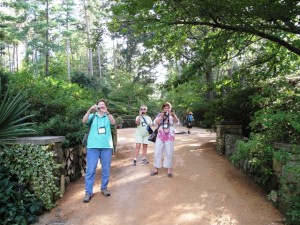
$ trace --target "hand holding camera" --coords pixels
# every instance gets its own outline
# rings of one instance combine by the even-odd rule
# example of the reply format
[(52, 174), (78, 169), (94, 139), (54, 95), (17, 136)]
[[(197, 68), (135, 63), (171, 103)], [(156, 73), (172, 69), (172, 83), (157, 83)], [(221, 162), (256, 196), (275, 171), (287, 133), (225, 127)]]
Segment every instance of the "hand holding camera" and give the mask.
[(95, 105), (93, 107), (92, 105), (92, 109), (95, 111), (100, 112), (107, 112), (107, 108), (104, 106), (99, 106)]

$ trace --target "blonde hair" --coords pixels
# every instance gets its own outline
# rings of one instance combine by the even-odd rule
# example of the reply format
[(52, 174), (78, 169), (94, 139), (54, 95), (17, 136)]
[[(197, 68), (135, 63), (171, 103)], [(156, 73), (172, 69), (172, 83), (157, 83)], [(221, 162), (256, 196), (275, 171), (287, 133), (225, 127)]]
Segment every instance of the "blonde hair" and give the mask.
[(142, 108), (146, 108), (146, 111), (148, 109), (147, 106), (143, 105), (139, 107), (141, 108), (140, 109)]

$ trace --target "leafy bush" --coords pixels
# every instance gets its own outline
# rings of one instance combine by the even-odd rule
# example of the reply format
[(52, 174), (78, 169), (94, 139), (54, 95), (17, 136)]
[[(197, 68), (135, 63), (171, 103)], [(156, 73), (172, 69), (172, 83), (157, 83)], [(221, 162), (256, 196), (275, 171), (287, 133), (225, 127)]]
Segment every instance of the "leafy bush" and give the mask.
[(242, 126), (243, 131), (243, 135), (249, 137), (250, 133), (250, 129), (249, 125), (254, 114), (258, 109), (259, 105), (252, 103), (251, 99), (253, 95), (257, 92), (257, 88), (253, 87), (244, 87), (237, 89), (235, 89), (221, 96), (217, 99), (211, 102), (210, 109), (205, 115), (203, 123), (207, 125), (213, 124), (217, 121), (238, 121)]
[(115, 120), (116, 124), (121, 124), (125, 121), (121, 118), (123, 117), (117, 117)]
[(68, 82), (54, 79), (50, 77), (46, 78), (33, 78), (29, 75), (27, 76), (24, 74), (17, 77), (15, 76), (11, 77), (11, 83), (16, 88), (23, 89), (30, 104), (28, 109), (29, 113), (34, 115), (31, 121), (35, 123), (33, 127), (36, 131), (36, 136), (65, 136), (65, 146), (75, 145), (81, 143), (81, 139), (85, 131), (84, 126), (81, 121), (82, 118), (88, 108), (98, 100), (94, 96), (99, 96), (101, 93), (95, 93), (91, 90), (82, 89), (76, 84), (72, 84)]
[(35, 197), (29, 187), (25, 185), (20, 183), (15, 175), (10, 173), (8, 169), (4, 165), (1, 157), (0, 159), (0, 206), (1, 204), (0, 212), (1, 224), (5, 225), (14, 224), (31, 224), (37, 221), (38, 217), (43, 211), (43, 206), (42, 202)]
[(289, 202), (288, 202), (290, 206), (289, 210), (286, 214), (287, 218), (287, 225), (300, 225), (300, 196), (294, 196), (289, 198)]
[[(291, 77), (289, 78), (283, 78), (271, 79), (257, 84), (258, 90), (255, 94), (250, 97), (251, 101), (253, 105), (258, 105), (260, 109), (255, 112), (250, 125), (252, 133), (248, 142), (240, 142), (237, 153), (231, 158), (235, 163), (242, 159), (248, 159), (253, 162), (258, 166), (261, 176), (257, 177), (259, 182), (267, 182), (272, 171), (272, 166), (271, 161), (273, 157), (282, 161), (286, 160), (287, 156), (281, 152), (272, 153), (271, 148), (267, 145), (276, 142), (281, 142), (299, 145), (300, 143), (300, 117), (299, 113), (300, 109), (300, 94), (299, 77)], [(287, 219), (287, 224), (299, 224), (300, 213), (300, 198), (297, 196), (284, 196), (286, 202), (288, 206)], [(284, 187), (281, 187), (282, 196), (286, 193), (290, 193), (291, 190), (298, 195), (300, 194), (299, 186), (291, 184), (283, 179), (282, 180), (283, 186), (292, 188), (286, 191)], [(295, 180), (299, 180), (300, 166), (296, 164), (293, 164), (288, 167), (285, 165), (286, 173), (296, 177)], [(296, 155), (300, 154), (299, 149), (298, 148)]]
[(33, 124), (27, 121), (27, 120), (33, 116), (24, 114), (29, 107), (29, 105), (25, 98), (24, 94), (20, 91), (14, 95), (9, 89), (2, 89), (2, 83), (0, 78), (0, 103), (1, 101), (0, 108), (0, 138), (6, 138), (19, 136), (27, 134), (31, 134), (35, 131), (29, 127)]
[(55, 156), (53, 152), (51, 151), (49, 146), (40, 146), (28, 144), (29, 145), (10, 144), (6, 143), (1, 145), (0, 157), (3, 165), (18, 179), (18, 183), (27, 187), (32, 188), (33, 192), (37, 199), (41, 201), (46, 209), (50, 209), (54, 206), (53, 201), (53, 196), (59, 194), (58, 191), (59, 191), (55, 184), (56, 177), (54, 176), (55, 170), (59, 169), (59, 165), (55, 163), (54, 158)]
[(264, 137), (258, 134), (252, 134), (250, 140), (246, 141), (238, 141), (237, 150), (232, 156), (231, 159), (234, 165), (238, 165), (242, 161), (247, 160), (255, 170), (254, 176), (255, 180), (260, 184), (264, 185), (270, 180), (273, 173), (272, 164), (272, 159), (273, 149), (271, 145), (264, 142)]
[(279, 80), (272, 79), (268, 82), (261, 84), (261, 92), (256, 94), (253, 98), (253, 102), (260, 105), (261, 109), (256, 112), (253, 120), (250, 125), (253, 132), (258, 132), (264, 135), (266, 139), (266, 141), (271, 142), (275, 141), (279, 142), (292, 143), (300, 143), (300, 113), (299, 115), (300, 107), (300, 90), (299, 86), (292, 85), (289, 81)]
[[(112, 88), (111, 84), (115, 82), (104, 78), (99, 79), (93, 78), (88, 78), (91, 85), (87, 88), (83, 81), (80, 85), (63, 80), (56, 79), (52, 77), (47, 78), (36, 76), (24, 72), (14, 74), (9, 77), (11, 86), (16, 90), (21, 90), (26, 96), (30, 106), (26, 112), (35, 116), (29, 121), (34, 123), (33, 129), (36, 130), (36, 136), (65, 136), (65, 141), (63, 147), (73, 146), (81, 143), (81, 141), (86, 129), (82, 122), (82, 117), (91, 106), (98, 100), (103, 97), (109, 100), (109, 110), (115, 117), (130, 114), (129, 109), (135, 108), (136, 104), (140, 105), (140, 94), (143, 93), (143, 98), (148, 97), (144, 90), (145, 86), (142, 86), (138, 89), (140, 92), (133, 95), (129, 103), (125, 96), (121, 96), (124, 101), (120, 100), (120, 89), (124, 89), (124, 92), (129, 92), (124, 83), (133, 83), (129, 80), (122, 80), (121, 85), (117, 85)], [(115, 89), (115, 98), (119, 101), (113, 101), (112, 98), (106, 98), (111, 94), (111, 89)], [(78, 75), (79, 78), (84, 76)]]

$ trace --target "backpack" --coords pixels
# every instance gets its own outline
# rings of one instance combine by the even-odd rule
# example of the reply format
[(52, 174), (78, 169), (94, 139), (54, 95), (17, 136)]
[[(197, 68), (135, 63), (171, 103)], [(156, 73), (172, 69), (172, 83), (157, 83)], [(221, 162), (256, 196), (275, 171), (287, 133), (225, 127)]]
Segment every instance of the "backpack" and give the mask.
[(189, 122), (193, 122), (194, 120), (192, 115), (188, 115), (187, 118), (188, 123)]

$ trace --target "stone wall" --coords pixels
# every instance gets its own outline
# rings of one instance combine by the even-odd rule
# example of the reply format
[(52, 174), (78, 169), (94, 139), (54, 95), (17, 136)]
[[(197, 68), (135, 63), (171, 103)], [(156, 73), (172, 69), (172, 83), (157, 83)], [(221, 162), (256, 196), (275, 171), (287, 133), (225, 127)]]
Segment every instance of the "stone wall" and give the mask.
[(225, 154), (225, 155), (228, 159), (236, 152), (237, 148), (237, 141), (240, 140), (248, 140), (247, 138), (241, 135), (235, 134), (226, 134), (225, 132), (224, 136)]
[[(300, 154), (299, 150), (295, 150), (295, 147), (299, 148), (299, 146), (295, 146), (290, 144), (282, 143), (273, 143), (275, 150), (275, 157), (273, 157), (273, 169), (277, 178), (277, 182), (279, 183), (279, 187), (277, 190), (273, 190), (270, 195), (271, 199), (274, 203), (278, 203), (278, 207), (281, 212), (287, 212), (289, 207), (287, 201), (286, 203), (286, 198), (289, 198), (293, 196), (300, 196), (300, 175), (296, 168), (299, 170), (300, 164)], [(285, 155), (285, 157), (283, 158), (276, 157), (276, 151), (278, 152), (280, 150), (284, 152), (279, 155)]]
[(216, 123), (216, 130), (217, 152), (221, 155), (225, 154), (225, 135), (228, 134), (242, 135), (242, 125), (241, 125), (236, 122), (218, 122), (220, 123)]
[(63, 170), (60, 175), (61, 177), (61, 193), (63, 194), (65, 190), (65, 189), (71, 181), (75, 181), (85, 174), (86, 170), (86, 148), (84, 148), (80, 145), (70, 148), (63, 149), (63, 157), (62, 166)]

